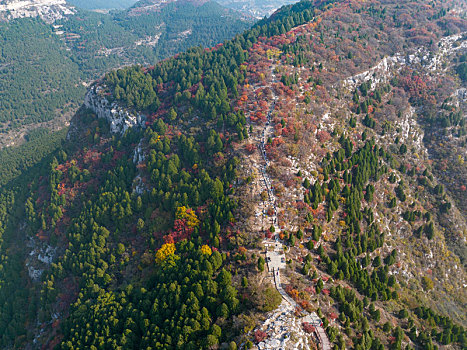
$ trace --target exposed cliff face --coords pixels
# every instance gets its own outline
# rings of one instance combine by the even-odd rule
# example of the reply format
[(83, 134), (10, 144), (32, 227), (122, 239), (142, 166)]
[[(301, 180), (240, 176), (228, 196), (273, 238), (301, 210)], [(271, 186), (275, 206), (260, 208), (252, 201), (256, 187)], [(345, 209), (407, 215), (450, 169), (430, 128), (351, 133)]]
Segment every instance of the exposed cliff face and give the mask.
[(5, 20), (28, 17), (37, 17), (39, 16), (48, 23), (52, 23), (66, 16), (74, 13), (74, 9), (67, 4), (65, 0), (26, 0), (22, 1), (14, 0), (5, 0), (0, 2), (0, 19)]
[(88, 92), (85, 97), (84, 105), (91, 110), (100, 118), (106, 119), (109, 123), (111, 132), (117, 134), (117, 133), (122, 134), (129, 128), (136, 126), (144, 127), (146, 118), (143, 114), (136, 114), (120, 106), (115, 102), (110, 102), (104, 95), (100, 93), (102, 91), (102, 87), (98, 86), (93, 86)]

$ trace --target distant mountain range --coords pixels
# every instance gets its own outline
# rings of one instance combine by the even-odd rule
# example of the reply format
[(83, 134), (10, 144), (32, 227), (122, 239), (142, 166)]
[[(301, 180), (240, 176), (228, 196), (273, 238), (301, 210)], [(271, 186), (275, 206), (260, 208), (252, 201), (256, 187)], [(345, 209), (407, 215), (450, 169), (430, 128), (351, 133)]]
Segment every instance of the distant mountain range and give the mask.
[(262, 18), (266, 16), (270, 16), (275, 10), (284, 5), (294, 4), (298, 0), (217, 0), (221, 5), (246, 13), (253, 16), (257, 18)]
[(124, 9), (128, 8), (138, 2), (134, 0), (67, 0), (68, 3), (80, 8), (85, 9), (91, 10), (100, 9)]
[[(239, 11), (257, 18), (262, 18), (270, 15), (281, 6), (296, 3), (298, 0), (218, 0), (217, 2), (226, 7)], [(123, 9), (128, 8), (135, 4), (136, 0), (67, 0), (68, 3), (83, 9), (95, 10), (98, 9)], [(157, 1), (161, 3), (166, 1)]]

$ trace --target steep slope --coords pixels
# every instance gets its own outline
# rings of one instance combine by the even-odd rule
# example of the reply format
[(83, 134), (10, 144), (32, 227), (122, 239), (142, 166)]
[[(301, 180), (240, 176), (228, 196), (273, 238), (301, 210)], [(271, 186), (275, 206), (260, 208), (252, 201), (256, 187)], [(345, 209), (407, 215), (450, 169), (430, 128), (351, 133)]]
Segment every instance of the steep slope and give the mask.
[[(437, 180), (438, 167), (447, 161), (433, 153), (434, 143), (422, 133), (447, 134), (439, 129), (440, 123), (452, 128), (452, 137), (442, 139), (450, 146), (437, 144), (461, 166), (465, 147), (463, 133), (465, 107), (455, 101), (464, 89), (455, 74), (457, 63), (465, 53), (465, 22), (448, 16), (443, 9), (426, 7), (426, 13), (420, 12), (419, 4), (408, 4), (396, 10), (389, 1), (378, 7), (353, 3), (349, 7), (339, 6), (320, 17), (317, 23), (265, 42), (257, 48), (260, 53), (252, 66), (242, 103), (244, 110), (259, 123), (266, 122), (268, 104), (256, 102), (261, 95), (271, 99), (271, 90), (284, 96), (275, 103), (272, 122), (275, 132), (266, 145), (272, 187), (280, 199), (272, 205), (258, 203), (256, 213), (245, 228), (246, 233), (270, 224), (258, 219), (262, 207), (270, 214), (277, 211), (279, 225), (290, 246), (289, 291), (298, 301), (308, 305), (310, 298), (333, 320), (341, 311), (340, 321), (330, 322), (343, 330), (346, 323), (363, 322), (348, 310), (362, 310), (362, 304), (342, 300), (329, 308), (330, 295), (335, 301), (342, 297), (333, 279), (342, 280), (356, 287), (358, 300), (375, 300), (369, 319), (397, 324), (393, 312), (401, 305), (412, 307), (423, 304), (465, 325), (465, 212), (454, 207), (452, 197), (465, 201), (461, 169), (452, 168)], [(408, 319), (409, 341), (423, 345), (427, 341), (426, 333), (421, 333), (417, 320)], [(245, 190), (249, 208), (254, 200), (254, 191), (258, 183)], [(442, 344), (450, 343), (447, 329), (436, 336)], [(298, 271), (314, 276), (311, 285), (296, 275)], [(447, 196), (438, 181), (443, 182), (453, 190)], [(447, 35), (436, 45), (432, 45), (440, 35)], [(419, 312), (419, 320), (432, 316)], [(454, 3), (452, 14), (456, 14), (459, 5)], [(369, 151), (373, 148), (378, 153), (376, 159)], [(354, 333), (348, 325), (347, 335)], [(282, 77), (278, 83), (274, 76)], [(397, 301), (385, 302), (396, 297)]]
[[(462, 3), (387, 1), (303, 2), (285, 7), (250, 30), (209, 50), (194, 48), (148, 68), (130, 67), (111, 72), (90, 87), (83, 106), (73, 119), (65, 145), (38, 173), (21, 180), (28, 185), (10, 187), (0, 198), (3, 236), (0, 294), (2, 346), (37, 344), (45, 348), (223, 348), (251, 347), (254, 340), (258, 348), (379, 348), (466, 348), (465, 242), (466, 214), (463, 204), (465, 133), (464, 74), (467, 22), (462, 19)], [(13, 244), (27, 236), (27, 247)], [(442, 173), (459, 156), (457, 165)], [(15, 313), (27, 305), (28, 313)], [(438, 158), (443, 150), (450, 158)]]

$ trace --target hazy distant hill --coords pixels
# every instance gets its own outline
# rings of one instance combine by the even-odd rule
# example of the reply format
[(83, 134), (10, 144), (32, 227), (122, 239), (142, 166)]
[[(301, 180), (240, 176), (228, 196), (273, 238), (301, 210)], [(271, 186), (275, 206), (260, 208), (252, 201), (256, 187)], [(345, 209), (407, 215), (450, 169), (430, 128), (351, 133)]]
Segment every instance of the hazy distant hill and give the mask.
[(266, 16), (270, 16), (275, 10), (282, 6), (296, 3), (299, 0), (219, 0), (218, 2), (224, 6), (249, 14), (257, 18), (262, 18)]
[(73, 5), (83, 9), (87, 9), (91, 10), (98, 9), (123, 9), (127, 8), (131, 6), (137, 2), (136, 0), (67, 0), (67, 2)]

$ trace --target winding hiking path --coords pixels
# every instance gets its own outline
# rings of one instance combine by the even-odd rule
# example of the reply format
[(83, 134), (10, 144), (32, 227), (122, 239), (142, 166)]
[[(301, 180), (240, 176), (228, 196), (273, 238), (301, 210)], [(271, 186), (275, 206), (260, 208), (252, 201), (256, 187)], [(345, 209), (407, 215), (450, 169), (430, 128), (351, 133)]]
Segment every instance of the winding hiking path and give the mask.
[[(273, 101), (268, 110), (266, 123), (259, 135), (258, 146), (263, 160), (262, 164), (258, 163), (257, 167), (262, 177), (261, 185), (268, 194), (268, 203), (273, 209), (273, 215), (271, 215), (272, 223), (275, 230), (275, 234), (273, 239), (267, 239), (264, 241), (266, 248), (266, 259), (269, 271), (273, 274), (274, 285), (286, 303), (285, 310), (293, 314), (297, 308), (301, 308), (285, 291), (282, 285), (280, 271), (286, 267), (284, 250), (279, 238), (280, 229), (278, 225), (277, 210), (277, 201), (270, 177), (267, 171), (270, 162), (268, 158), (265, 146), (268, 139), (274, 135), (274, 129), (272, 125), (272, 112), (274, 111), (278, 97), (272, 86), (271, 88), (273, 95)], [(315, 332), (320, 344), (321, 350), (331, 350), (331, 345), (325, 331), (322, 326), (322, 321), (315, 312), (309, 313), (303, 310), (306, 315), (301, 321), (311, 323), (315, 328)], [(263, 346), (257, 345), (261, 349), (284, 349), (286, 339), (282, 339), (280, 343), (276, 341), (275, 345)], [(275, 66), (271, 65), (271, 71), (272, 83), (276, 83), (277, 79), (274, 70)], [(272, 251), (267, 248), (274, 247)]]

